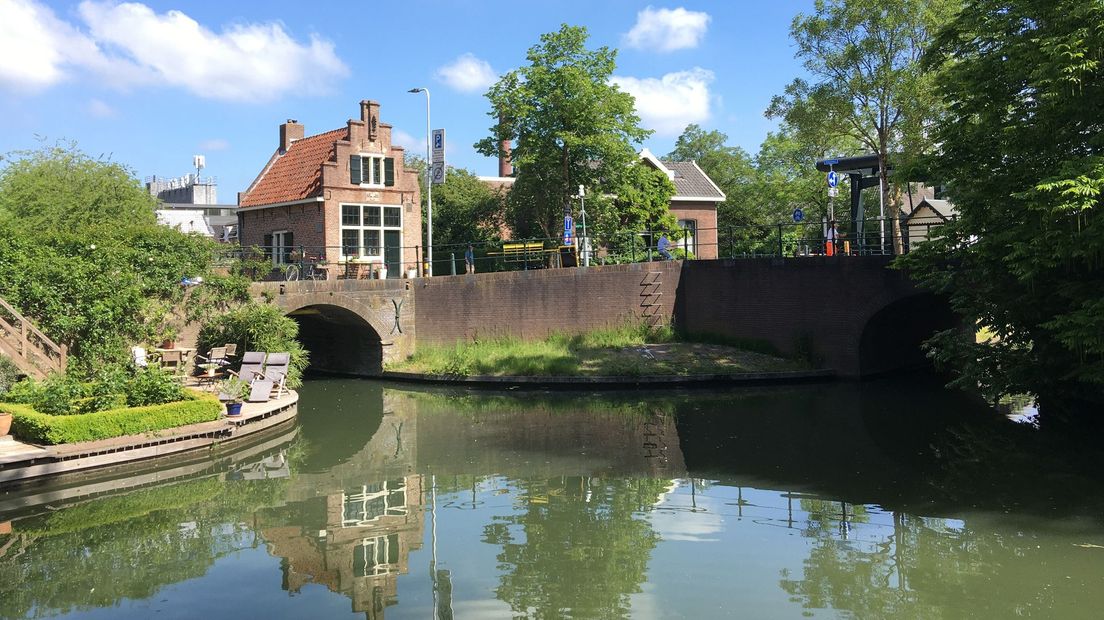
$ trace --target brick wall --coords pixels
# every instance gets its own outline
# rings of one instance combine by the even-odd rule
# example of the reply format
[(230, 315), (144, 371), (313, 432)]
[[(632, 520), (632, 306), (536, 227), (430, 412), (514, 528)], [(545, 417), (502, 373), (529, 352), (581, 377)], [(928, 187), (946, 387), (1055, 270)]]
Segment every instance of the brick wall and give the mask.
[(417, 343), (445, 344), (482, 337), (509, 335), (525, 338), (540, 338), (557, 331), (575, 333), (623, 324), (644, 312), (641, 283), (647, 278), (660, 280), (657, 309), (662, 316), (671, 317), (680, 274), (680, 262), (667, 261), (626, 265), (594, 266), (585, 269), (567, 268), (451, 276), (420, 280), (415, 284)]
[[(795, 259), (692, 261), (684, 265), (675, 309), (676, 327), (686, 332), (766, 342), (787, 355), (806, 349), (825, 366), (850, 377), (890, 370), (899, 362), (914, 361), (916, 337), (909, 337), (910, 343), (896, 341), (894, 325), (909, 324), (912, 333), (930, 335), (935, 327), (946, 328), (949, 314), (929, 315), (931, 295), (921, 295), (904, 272), (888, 268), (890, 257), (841, 258), (814, 257)], [(877, 335), (866, 334), (869, 347), (882, 350), (877, 365), (864, 367), (860, 349), (869, 319), (892, 304), (899, 316), (886, 322), (884, 331)], [(916, 299), (918, 304), (899, 303), (906, 299)], [(932, 329), (919, 329), (933, 323)]]

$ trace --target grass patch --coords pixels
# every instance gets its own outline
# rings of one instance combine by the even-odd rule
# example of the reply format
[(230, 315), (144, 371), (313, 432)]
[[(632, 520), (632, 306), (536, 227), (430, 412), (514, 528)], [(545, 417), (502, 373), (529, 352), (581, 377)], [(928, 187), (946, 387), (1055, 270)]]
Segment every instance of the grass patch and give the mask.
[(186, 391), (185, 400), (171, 403), (129, 408), (120, 408), (79, 415), (54, 416), (42, 413), (25, 404), (0, 403), (0, 410), (13, 414), (12, 432), (17, 438), (34, 443), (51, 445), (104, 439), (171, 428), (219, 419), (224, 406), (212, 395)]
[(510, 337), (505, 337), (446, 346), (421, 346), (415, 355), (402, 362), (387, 365), (388, 370), (441, 375), (466, 376), (620, 376), (722, 374), (799, 369), (800, 364), (771, 355), (722, 344), (684, 341), (669, 327), (652, 328), (645, 325), (627, 325), (620, 327), (573, 335), (558, 333), (541, 340), (528, 341)]

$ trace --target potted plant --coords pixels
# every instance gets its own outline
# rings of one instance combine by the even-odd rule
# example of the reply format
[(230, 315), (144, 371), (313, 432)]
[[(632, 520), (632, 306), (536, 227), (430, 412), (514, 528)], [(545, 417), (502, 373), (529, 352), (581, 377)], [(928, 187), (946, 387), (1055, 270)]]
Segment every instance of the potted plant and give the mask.
[(12, 421), (12, 415), (10, 412), (0, 411), (0, 437), (6, 436), (9, 433)]
[(232, 376), (222, 381), (219, 388), (220, 400), (226, 403), (228, 417), (240, 415), (242, 404), (249, 395), (251, 390), (250, 384), (239, 377)]

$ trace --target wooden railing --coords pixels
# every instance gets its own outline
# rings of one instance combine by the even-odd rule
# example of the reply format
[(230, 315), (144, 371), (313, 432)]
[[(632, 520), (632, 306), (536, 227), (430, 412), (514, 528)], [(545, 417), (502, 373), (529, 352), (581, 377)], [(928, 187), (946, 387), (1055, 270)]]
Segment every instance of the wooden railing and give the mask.
[(0, 351), (9, 356), (22, 371), (37, 378), (43, 378), (52, 372), (64, 372), (67, 364), (68, 350), (66, 344), (58, 345), (36, 327), (16, 309), (0, 297)]

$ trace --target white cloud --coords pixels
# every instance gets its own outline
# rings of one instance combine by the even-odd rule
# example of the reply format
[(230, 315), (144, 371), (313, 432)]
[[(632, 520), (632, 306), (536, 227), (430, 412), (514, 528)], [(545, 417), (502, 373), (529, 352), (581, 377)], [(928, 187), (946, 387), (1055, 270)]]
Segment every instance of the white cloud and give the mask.
[(649, 6), (637, 14), (637, 21), (631, 30), (622, 37), (625, 46), (641, 49), (648, 49), (663, 52), (696, 47), (704, 36), (711, 18), (709, 14), (704, 12), (689, 11), (681, 7), (673, 10), (664, 8), (656, 10)]
[(211, 138), (213, 139), (202, 140), (198, 145), (199, 150), (206, 151), (223, 151), (230, 148), (230, 144), (228, 140), (221, 138)]
[(425, 138), (417, 138), (407, 132), (397, 129), (393, 129), (392, 134), (392, 144), (404, 147), (407, 154), (425, 157), (427, 144)]
[(293, 40), (278, 23), (230, 25), (220, 33), (213, 32), (182, 12), (174, 10), (159, 15), (143, 4), (132, 3), (124, 4), (86, 1), (81, 3), (79, 10), (94, 39), (125, 55), (126, 59), (149, 74), (152, 80), (181, 87), (203, 97), (228, 100), (270, 100), (293, 91), (308, 94), (328, 91), (331, 80), (348, 75), (348, 69), (335, 54), (333, 44), (312, 34), (308, 45)]
[(117, 111), (104, 101), (93, 98), (88, 103), (86, 108), (90, 116), (97, 118), (109, 118), (117, 115)]
[(29, 0), (0, 0), (0, 86), (18, 93), (34, 93), (65, 79), (67, 65), (82, 65), (97, 64), (102, 61), (102, 56), (94, 43), (67, 23), (57, 18), (50, 8)]
[(462, 55), (452, 62), (439, 68), (436, 73), (436, 77), (452, 88), (461, 92), (470, 93), (485, 90), (497, 81), (497, 76), (489, 63), (476, 57), (470, 53)]
[(279, 23), (233, 24), (216, 33), (179, 10), (158, 14), (144, 4), (85, 0), (78, 8), (82, 28), (59, 19), (51, 9), (33, 0), (0, 0), (0, 84), (16, 91), (35, 92), (80, 73), (120, 89), (135, 85), (169, 85), (181, 88), (201, 97), (237, 101), (272, 100), (289, 93), (315, 94), (328, 91), (333, 80), (348, 75), (348, 68), (335, 54), (333, 44), (313, 35), (308, 42), (294, 41)]
[(636, 109), (645, 127), (655, 130), (661, 136), (679, 135), (689, 123), (701, 123), (710, 117), (711, 94), (708, 87), (715, 77), (712, 71), (696, 67), (690, 70), (670, 73), (658, 78), (642, 78), (615, 76), (611, 80), (625, 91), (633, 95), (636, 100)]

